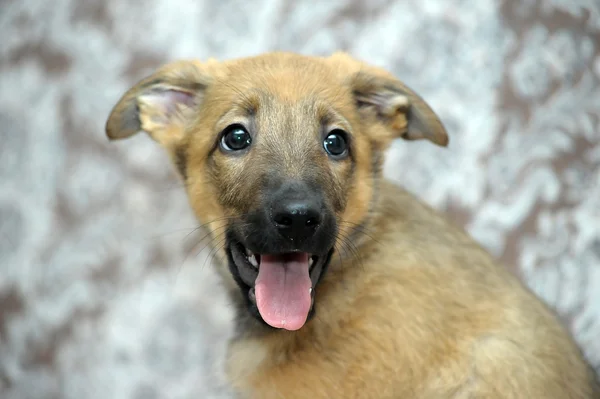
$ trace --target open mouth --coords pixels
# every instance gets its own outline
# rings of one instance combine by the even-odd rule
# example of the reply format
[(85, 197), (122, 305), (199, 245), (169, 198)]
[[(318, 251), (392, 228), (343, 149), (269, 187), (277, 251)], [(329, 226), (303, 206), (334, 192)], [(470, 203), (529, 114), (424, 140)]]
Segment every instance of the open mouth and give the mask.
[(299, 330), (306, 322), (313, 306), (314, 290), (329, 260), (332, 251), (324, 255), (320, 255), (303, 252), (290, 252), (275, 254), (261, 254), (253, 252), (238, 241), (230, 241), (228, 248), (231, 270), (251, 305), (256, 307), (262, 320), (272, 327), (290, 330)]

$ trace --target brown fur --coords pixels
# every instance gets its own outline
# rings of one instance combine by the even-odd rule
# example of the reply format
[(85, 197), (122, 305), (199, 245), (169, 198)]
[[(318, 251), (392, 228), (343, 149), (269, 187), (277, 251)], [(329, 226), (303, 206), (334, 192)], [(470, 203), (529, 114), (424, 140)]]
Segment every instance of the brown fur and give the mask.
[[(184, 179), (192, 208), (218, 243), (228, 222), (259, 206), (260, 188), (268, 170), (275, 170), (287, 179), (309, 176), (319, 182), (335, 212), (339, 225), (337, 252), (315, 294), (316, 317), (298, 331), (261, 331), (244, 322), (244, 312), (240, 309), (237, 337), (230, 344), (228, 372), (232, 385), (246, 398), (419, 398), (559, 398), (588, 399), (600, 397), (594, 389), (593, 374), (572, 339), (552, 313), (506, 270), (499, 266), (472, 239), (403, 190), (381, 179), (382, 155), (394, 138), (427, 139), (443, 147), (449, 142), (445, 130), (435, 114), (420, 97), (388, 73), (340, 53), (325, 58), (275, 53), (225, 62), (182, 61), (165, 66), (127, 92), (113, 110), (107, 123), (107, 135), (113, 139), (127, 138), (141, 129), (166, 148)], [(235, 121), (258, 131), (252, 149), (243, 156), (224, 155), (217, 148), (219, 131)], [(331, 163), (317, 140), (323, 127), (340, 127), (352, 134), (350, 159)], [(219, 253), (218, 269), (235, 302), (237, 293), (222, 249)]]

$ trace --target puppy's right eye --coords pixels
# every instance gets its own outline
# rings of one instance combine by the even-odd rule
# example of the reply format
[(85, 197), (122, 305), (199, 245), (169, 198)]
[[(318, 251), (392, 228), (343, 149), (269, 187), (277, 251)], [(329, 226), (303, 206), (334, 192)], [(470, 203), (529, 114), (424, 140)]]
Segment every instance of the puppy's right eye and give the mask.
[(226, 151), (239, 151), (245, 149), (251, 145), (252, 139), (250, 135), (246, 129), (242, 125), (238, 124), (234, 124), (229, 126), (222, 132), (222, 136), (220, 144), (222, 149)]
[(340, 129), (334, 129), (328, 134), (323, 143), (323, 147), (330, 156), (336, 159), (340, 159), (348, 155), (348, 146), (346, 137), (346, 132)]

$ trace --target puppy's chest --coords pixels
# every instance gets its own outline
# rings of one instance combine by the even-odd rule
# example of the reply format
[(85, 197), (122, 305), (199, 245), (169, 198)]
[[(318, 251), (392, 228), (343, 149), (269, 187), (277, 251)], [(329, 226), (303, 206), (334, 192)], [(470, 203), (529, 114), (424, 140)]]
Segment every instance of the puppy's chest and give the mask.
[[(341, 369), (336, 373), (332, 373), (331, 362), (336, 361), (325, 354), (318, 355), (313, 348), (305, 348), (300, 350), (288, 351), (285, 355), (278, 351), (274, 351), (258, 340), (245, 340), (231, 343), (227, 368), (227, 373), (231, 383), (239, 393), (241, 398), (251, 399), (255, 398), (266, 399), (284, 398), (289, 399), (310, 397), (314, 399), (336, 397), (340, 390), (340, 381)], [(335, 396), (328, 396), (335, 392)]]
[[(389, 362), (373, 358), (374, 353), (364, 353), (359, 348), (348, 345), (344, 351), (337, 349), (319, 350), (314, 347), (303, 348), (285, 355), (274, 353), (263, 343), (257, 340), (232, 342), (228, 363), (228, 378), (242, 399), (277, 399), (282, 398), (289, 399), (354, 398), (358, 399), (383, 398), (392, 398), (399, 393), (394, 391), (395, 381), (399, 374), (391, 370)], [(379, 369), (381, 365), (388, 365), (387, 369)]]

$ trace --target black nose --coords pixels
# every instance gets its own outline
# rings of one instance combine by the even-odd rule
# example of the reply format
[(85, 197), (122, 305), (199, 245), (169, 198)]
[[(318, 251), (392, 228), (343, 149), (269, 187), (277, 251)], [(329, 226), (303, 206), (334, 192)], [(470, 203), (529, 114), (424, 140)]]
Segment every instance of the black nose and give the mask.
[(279, 203), (273, 210), (273, 214), (272, 219), (275, 226), (282, 235), (292, 241), (297, 242), (301, 242), (311, 237), (315, 232), (321, 222), (321, 215), (317, 207), (305, 201), (290, 201)]

